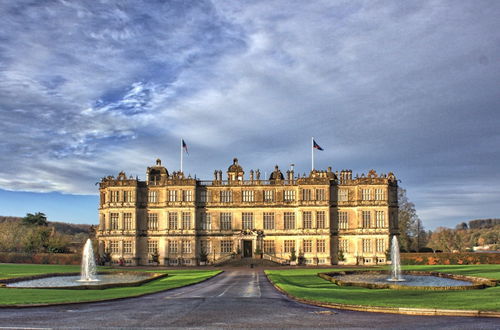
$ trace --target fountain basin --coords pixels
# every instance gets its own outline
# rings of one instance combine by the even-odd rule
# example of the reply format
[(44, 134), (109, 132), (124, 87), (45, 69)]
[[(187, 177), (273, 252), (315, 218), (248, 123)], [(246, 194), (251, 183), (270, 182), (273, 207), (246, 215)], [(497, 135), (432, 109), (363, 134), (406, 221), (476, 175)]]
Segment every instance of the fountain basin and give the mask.
[(410, 271), (403, 271), (402, 273), (405, 281), (389, 281), (389, 276), (386, 271), (340, 271), (342, 272), (319, 273), (318, 276), (339, 286), (354, 286), (372, 289), (420, 290), (438, 291), (482, 289), (486, 287), (497, 286), (497, 281), (483, 278), (436, 272)]
[(92, 289), (97, 290), (118, 287), (126, 287), (139, 286), (148, 282), (168, 276), (169, 274), (127, 271), (125, 272), (101, 272), (97, 274), (97, 281), (81, 281), (80, 273), (57, 273), (15, 278), (0, 281), (8, 288), (25, 288), (48, 289)]

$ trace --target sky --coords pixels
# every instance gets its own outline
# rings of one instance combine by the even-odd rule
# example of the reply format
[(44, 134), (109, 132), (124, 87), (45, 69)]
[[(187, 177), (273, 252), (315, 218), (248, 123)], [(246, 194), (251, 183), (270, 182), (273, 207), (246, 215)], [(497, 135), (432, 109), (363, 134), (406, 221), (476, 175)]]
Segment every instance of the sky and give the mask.
[(236, 156), (246, 171), (257, 168), (270, 174), (276, 164), (285, 169), (293, 162), (298, 173), (310, 171), (312, 135), (324, 151), (315, 152), (315, 168), (349, 169), (360, 174), (374, 169), (380, 173), (394, 171), (427, 230), (472, 219), (500, 217), (500, 1), (494, 1), (218, 1), (30, 1), (0, 1), (0, 215), (24, 216), (27, 212), (45, 212), (50, 220), (80, 223), (97, 223), (99, 178), (123, 171), (144, 180), (147, 166), (153, 165), (158, 156), (170, 172), (180, 169), (180, 140), (185, 139), (190, 153), (184, 157), (184, 173), (210, 180), (215, 169), (225, 170)]

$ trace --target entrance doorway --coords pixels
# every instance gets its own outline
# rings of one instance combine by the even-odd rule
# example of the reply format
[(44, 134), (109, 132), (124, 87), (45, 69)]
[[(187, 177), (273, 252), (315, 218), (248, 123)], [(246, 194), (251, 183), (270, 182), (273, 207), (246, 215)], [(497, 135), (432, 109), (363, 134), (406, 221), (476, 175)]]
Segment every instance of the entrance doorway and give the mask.
[(244, 240), (243, 243), (243, 257), (246, 258), (251, 258), (252, 256), (252, 241), (250, 240)]

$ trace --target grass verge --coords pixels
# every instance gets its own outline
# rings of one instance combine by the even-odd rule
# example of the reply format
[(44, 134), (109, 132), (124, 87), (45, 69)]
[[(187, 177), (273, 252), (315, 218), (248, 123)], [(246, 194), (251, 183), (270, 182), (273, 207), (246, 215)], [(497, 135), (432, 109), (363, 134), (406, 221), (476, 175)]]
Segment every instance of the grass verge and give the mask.
[[(267, 270), (266, 273), (272, 282), (276, 284), (280, 289), (297, 298), (320, 302), (370, 306), (393, 307), (474, 310), (487, 311), (500, 311), (500, 286), (478, 290), (458, 291), (423, 291), (411, 290), (371, 289), (355, 287), (340, 287), (318, 277), (316, 273), (340, 270), (334, 268), (330, 269)], [(483, 277), (494, 279), (500, 279), (500, 265), (454, 265), (446, 266), (436, 265), (434, 266), (404, 266), (404, 270), (436, 271), (440, 272)]]
[[(217, 275), (221, 271), (215, 270), (158, 270), (154, 269), (150, 271), (158, 273), (169, 273), (168, 277), (150, 282), (137, 287), (131, 287), (113, 288), (101, 290), (78, 290), (56, 289), (29, 289), (7, 288), (0, 288), (0, 307), (16, 305), (47, 304), (74, 303), (81, 302), (98, 301), (137, 296), (158, 292), (193, 284), (200, 282)], [(50, 273), (72, 272), (79, 271), (79, 266), (38, 265), (10, 264), (0, 264), (0, 278), (9, 278), (39, 274)], [(122, 271), (127, 269), (119, 269)]]

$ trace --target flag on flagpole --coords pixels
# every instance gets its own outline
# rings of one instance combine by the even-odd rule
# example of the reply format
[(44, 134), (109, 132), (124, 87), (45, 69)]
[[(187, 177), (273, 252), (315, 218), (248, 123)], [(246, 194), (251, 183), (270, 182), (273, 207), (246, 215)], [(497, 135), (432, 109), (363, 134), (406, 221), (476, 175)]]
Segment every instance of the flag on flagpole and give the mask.
[(319, 146), (313, 138), (313, 148), (323, 151), (324, 149)]
[(182, 147), (185, 151), (188, 155), (189, 153), (188, 154), (188, 149), (187, 145), (183, 139), (182, 140)]

